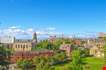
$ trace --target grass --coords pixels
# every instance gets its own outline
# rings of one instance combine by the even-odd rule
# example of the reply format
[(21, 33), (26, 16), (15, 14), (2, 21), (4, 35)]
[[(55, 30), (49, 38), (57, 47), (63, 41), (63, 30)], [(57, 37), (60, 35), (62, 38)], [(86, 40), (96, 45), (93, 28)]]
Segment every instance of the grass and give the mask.
[(102, 69), (104, 62), (103, 58), (98, 58), (92, 57), (88, 57), (84, 59), (86, 64), (86, 65), (83, 66), (87, 68), (84, 70), (102, 70)]
[[(86, 57), (88, 58), (84, 58), (83, 60), (86, 64), (84, 66), (84, 70), (102, 70), (102, 69), (104, 62), (103, 58), (99, 58), (91, 57)], [(55, 70), (70, 70), (67, 68), (71, 65), (70, 62), (65, 64), (60, 65), (56, 65), (55, 68)]]

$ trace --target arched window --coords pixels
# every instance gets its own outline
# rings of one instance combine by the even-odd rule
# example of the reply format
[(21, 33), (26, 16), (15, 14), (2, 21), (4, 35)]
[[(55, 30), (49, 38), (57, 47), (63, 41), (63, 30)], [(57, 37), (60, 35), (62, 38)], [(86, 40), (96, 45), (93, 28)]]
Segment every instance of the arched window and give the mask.
[(23, 45), (23, 48), (25, 48), (25, 45)]
[(20, 45), (18, 45), (18, 48), (20, 48)]
[(23, 45), (21, 43), (21, 48), (23, 48)]
[(17, 49), (17, 45), (16, 43), (16, 47)]
[(26, 48), (28, 48), (28, 45), (26, 45)]

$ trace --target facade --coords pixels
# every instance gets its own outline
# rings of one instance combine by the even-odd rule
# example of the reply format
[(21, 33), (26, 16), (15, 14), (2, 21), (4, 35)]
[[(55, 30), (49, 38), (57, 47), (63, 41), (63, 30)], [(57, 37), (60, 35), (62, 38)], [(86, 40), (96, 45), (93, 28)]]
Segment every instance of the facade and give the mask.
[(5, 36), (0, 36), (0, 44), (1, 42), (3, 46), (7, 48), (11, 48), (12, 47), (15, 40), (15, 37), (13, 36), (7, 35), (3, 35)]
[(104, 55), (103, 51), (100, 51), (100, 49), (96, 47), (92, 47), (91, 49), (90, 47), (90, 55), (92, 55), (96, 57), (103, 57)]
[(105, 44), (105, 42), (100, 40), (101, 39), (95, 39), (93, 40), (88, 40), (86, 46), (86, 48), (90, 49), (89, 50), (89, 54), (96, 57), (103, 57), (104, 56), (103, 47)]
[(32, 47), (32, 40), (26, 40), (22, 39), (18, 39), (16, 40), (15, 41), (13, 44), (12, 49), (14, 51), (31, 51)]
[(81, 45), (81, 40), (76, 40), (73, 42), (77, 45)]
[(63, 44), (60, 46), (60, 50), (62, 50), (66, 51), (66, 54), (69, 58), (71, 51), (71, 45), (69, 44)]
[(48, 56), (52, 56), (54, 54), (53, 51), (45, 50), (43, 51), (31, 51), (23, 52), (25, 51), (17, 52), (13, 53), (10, 58), (11, 62), (14, 63), (18, 61), (19, 60), (23, 59), (30, 60), (35, 57), (38, 56), (44, 56), (44, 57)]
[(48, 42), (54, 43), (56, 39), (56, 36), (50, 36), (48, 40), (50, 41)]
[(4, 43), (9, 44), (10, 43), (14, 43), (15, 37), (7, 35), (3, 36), (1, 36), (0, 39), (0, 43)]
[(14, 42), (10, 48), (14, 51), (16, 52), (19, 51), (31, 51), (32, 47), (36, 45), (37, 41), (37, 36), (35, 32), (33, 35), (33, 39), (15, 39)]

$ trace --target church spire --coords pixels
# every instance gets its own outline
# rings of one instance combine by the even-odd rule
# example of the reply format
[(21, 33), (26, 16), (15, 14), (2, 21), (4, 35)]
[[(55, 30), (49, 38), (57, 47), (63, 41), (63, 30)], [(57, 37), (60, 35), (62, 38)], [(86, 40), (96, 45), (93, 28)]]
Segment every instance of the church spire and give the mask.
[(36, 44), (37, 42), (37, 36), (36, 32), (34, 32), (33, 36), (33, 40)]

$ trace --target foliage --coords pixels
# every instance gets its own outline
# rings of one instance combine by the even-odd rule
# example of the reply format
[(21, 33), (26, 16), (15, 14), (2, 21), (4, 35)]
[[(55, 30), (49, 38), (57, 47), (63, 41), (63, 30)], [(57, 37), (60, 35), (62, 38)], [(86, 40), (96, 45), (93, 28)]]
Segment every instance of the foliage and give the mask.
[(37, 44), (36, 46), (31, 49), (33, 50), (39, 50), (43, 49), (54, 50), (56, 49), (56, 46), (48, 41), (49, 40), (44, 40), (38, 43)]
[[(99, 58), (91, 57), (87, 57), (82, 59), (84, 63), (85, 62), (87, 64), (83, 65), (84, 70), (102, 70), (103, 65), (104, 61), (103, 58)], [(55, 66), (55, 70), (68, 70), (72, 70), (70, 68), (68, 69), (67, 68), (71, 66), (72, 65), (70, 61), (69, 63), (68, 63), (61, 65)], [(66, 68), (66, 69), (65, 69), (65, 68)]]
[[(104, 52), (104, 63), (106, 66), (106, 45), (103, 46)], [(105, 43), (106, 41), (106, 36), (102, 38), (104, 39)]]
[(38, 43), (37, 44), (33, 49), (33, 50), (40, 49), (45, 49), (46, 46), (47, 48), (48, 42), (47, 40), (44, 40)]
[(32, 67), (33, 65), (31, 61), (25, 60), (20, 60), (18, 61), (17, 62), (17, 66), (23, 70), (25, 70)]
[(81, 50), (81, 56), (84, 57), (88, 57), (89, 55), (89, 49), (85, 48)]
[(39, 42), (39, 44), (38, 42), (36, 46), (32, 48), (32, 50), (45, 49), (54, 50), (54, 51), (58, 50), (60, 46), (63, 42), (67, 44), (70, 44), (71, 42), (71, 40), (70, 39), (60, 38), (56, 38), (53, 42), (53, 43), (48, 40), (45, 40)]
[(64, 62), (66, 59), (67, 61), (67, 57), (65, 52), (57, 51), (59, 52), (55, 53), (53, 57), (52, 56), (54, 64), (59, 64), (60, 62), (60, 64)]
[(106, 45), (104, 45), (103, 49), (104, 47), (104, 61), (106, 65)]
[(41, 56), (39, 57), (35, 57), (33, 60), (33, 62), (35, 66), (35, 70), (54, 70), (52, 66), (50, 66), (50, 62), (51, 60), (47, 58)]
[(83, 70), (83, 65), (82, 67), (83, 62), (82, 64), (81, 51), (79, 50), (76, 50), (72, 51), (72, 57), (71, 55), (72, 60), (70, 68), (70, 70)]
[(102, 69), (104, 62), (103, 58), (90, 57), (87, 57), (82, 60), (86, 63), (84, 66), (84, 70), (102, 70)]
[(0, 65), (6, 67), (4, 68), (8, 68), (8, 66), (10, 63), (9, 58), (11, 54), (10, 50), (6, 48), (5, 49), (5, 45), (4, 47), (1, 43), (0, 46)]
[(25, 70), (27, 67), (27, 69), (32, 66), (36, 67), (33, 69), (36, 70), (55, 70), (54, 67), (53, 63), (54, 64), (56, 62), (63, 62), (63, 60), (64, 60), (66, 56), (65, 57), (64, 53), (59, 53), (56, 55), (51, 57), (47, 57), (41, 56), (33, 58), (33, 60), (31, 61), (25, 60), (21, 60), (17, 62), (18, 67), (19, 67), (23, 70)]

